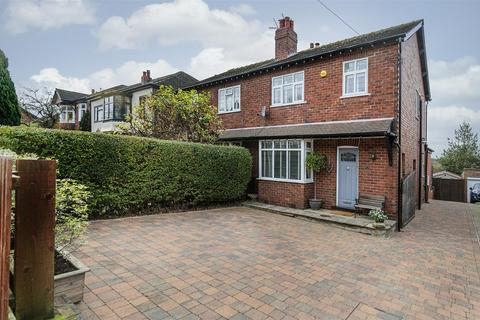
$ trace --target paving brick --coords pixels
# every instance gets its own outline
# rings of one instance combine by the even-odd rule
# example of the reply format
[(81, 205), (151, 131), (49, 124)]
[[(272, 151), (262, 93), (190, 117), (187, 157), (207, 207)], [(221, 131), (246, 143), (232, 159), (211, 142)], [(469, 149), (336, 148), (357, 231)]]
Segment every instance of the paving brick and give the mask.
[[(477, 271), (480, 252), (467, 204), (434, 201), (425, 207), (402, 232), (387, 240), (350, 232), (330, 226), (239, 207), (91, 222), (86, 242), (77, 255), (80, 260), (88, 262), (91, 272), (87, 274), (85, 294), (79, 309), (85, 319), (346, 319), (350, 314), (350, 319), (480, 319), (480, 278)], [(107, 284), (113, 277), (108, 273), (115, 273), (115, 282)]]

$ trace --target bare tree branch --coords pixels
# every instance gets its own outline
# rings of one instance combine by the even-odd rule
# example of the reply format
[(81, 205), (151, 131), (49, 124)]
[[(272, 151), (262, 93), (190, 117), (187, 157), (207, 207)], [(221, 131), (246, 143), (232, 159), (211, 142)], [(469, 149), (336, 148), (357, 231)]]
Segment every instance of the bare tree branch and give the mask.
[(21, 90), (19, 99), (22, 106), (25, 110), (37, 116), (38, 120), (35, 121), (42, 127), (47, 128), (53, 128), (58, 121), (59, 113), (60, 115), (61, 110), (60, 106), (53, 104), (51, 100), (53, 96), (54, 91), (47, 88), (37, 89), (23, 87)]

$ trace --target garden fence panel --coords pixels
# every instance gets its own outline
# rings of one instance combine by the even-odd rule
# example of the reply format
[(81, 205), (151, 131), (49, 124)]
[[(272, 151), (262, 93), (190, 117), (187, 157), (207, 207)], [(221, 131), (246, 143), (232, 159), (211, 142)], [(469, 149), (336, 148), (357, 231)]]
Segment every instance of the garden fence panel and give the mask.
[(10, 238), (11, 201), (12, 187), (12, 160), (5, 157), (0, 157), (0, 320), (8, 320), (9, 294), (9, 272)]

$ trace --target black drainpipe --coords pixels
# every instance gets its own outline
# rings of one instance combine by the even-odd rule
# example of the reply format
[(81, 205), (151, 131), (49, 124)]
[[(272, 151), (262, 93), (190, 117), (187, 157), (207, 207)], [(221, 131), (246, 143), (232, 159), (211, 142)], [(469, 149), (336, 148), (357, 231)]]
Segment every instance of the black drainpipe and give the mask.
[(398, 72), (398, 83), (399, 81), (398, 90), (398, 141), (397, 145), (398, 149), (398, 156), (397, 160), (398, 164), (397, 181), (397, 231), (400, 231), (402, 219), (402, 189), (401, 166), (401, 156), (402, 152), (401, 145), (401, 122), (402, 124), (401, 118), (402, 112), (401, 114), (402, 106), (401, 108), (402, 98), (402, 60), (401, 56), (402, 52), (401, 42), (402, 38), (399, 38), (399, 44), (397, 64)]
[[(429, 204), (428, 191), (428, 175), (427, 177), (428, 169), (428, 153), (429, 155), (428, 148), (428, 144), (425, 144), (424, 149), (425, 159), (424, 168), (425, 172), (424, 176), (424, 184), (425, 202)], [(425, 140), (428, 141), (428, 101), (425, 101), (425, 121), (426, 123)]]
[(422, 171), (423, 167), (422, 163), (423, 139), (422, 140), (423, 132), (423, 112), (422, 107), (421, 96), (418, 98), (420, 99), (419, 104), (419, 120), (420, 124), (419, 133), (419, 149), (418, 170), (418, 205), (417, 203), (418, 210), (421, 210), (422, 202)]

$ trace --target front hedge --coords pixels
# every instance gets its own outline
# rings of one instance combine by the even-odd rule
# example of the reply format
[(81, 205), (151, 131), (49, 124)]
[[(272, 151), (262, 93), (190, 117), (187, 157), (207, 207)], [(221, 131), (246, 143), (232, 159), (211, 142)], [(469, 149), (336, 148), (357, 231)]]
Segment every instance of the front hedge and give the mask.
[(243, 148), (159, 140), (155, 139), (73, 131), (40, 129), (21, 127), (0, 127), (0, 147), (7, 148), (19, 153), (34, 153), (43, 158), (53, 158), (58, 160), (59, 178), (72, 178), (89, 187), (93, 197), (91, 205), (93, 216), (134, 214), (142, 211), (165, 207), (184, 207), (231, 201), (241, 198), (245, 193), (250, 178), (252, 161), (249, 151)]

